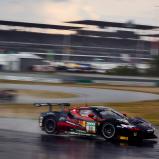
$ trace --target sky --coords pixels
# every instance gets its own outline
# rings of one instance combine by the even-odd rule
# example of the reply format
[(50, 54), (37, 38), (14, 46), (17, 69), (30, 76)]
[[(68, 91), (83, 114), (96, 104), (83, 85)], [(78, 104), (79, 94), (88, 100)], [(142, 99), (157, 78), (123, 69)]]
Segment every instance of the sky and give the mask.
[(63, 22), (74, 20), (84, 20), (88, 19), (95, 20), (100, 20), (118, 22), (126, 22), (130, 20), (134, 21), (135, 23), (153, 25), (159, 25), (159, 0), (0, 0), (0, 20), (7, 20), (20, 21), (40, 23), (55, 24), (60, 24)]

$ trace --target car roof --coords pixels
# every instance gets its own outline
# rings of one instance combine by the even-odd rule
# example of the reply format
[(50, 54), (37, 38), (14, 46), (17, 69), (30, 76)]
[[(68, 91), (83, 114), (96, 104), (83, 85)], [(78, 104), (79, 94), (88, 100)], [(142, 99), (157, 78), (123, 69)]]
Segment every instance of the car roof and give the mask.
[(112, 108), (105, 106), (91, 106), (91, 108), (95, 109), (99, 109), (112, 110)]
[(78, 108), (81, 109), (93, 109), (91, 108), (96, 109), (106, 109), (110, 110), (112, 108), (105, 106), (84, 106), (86, 107), (83, 106)]

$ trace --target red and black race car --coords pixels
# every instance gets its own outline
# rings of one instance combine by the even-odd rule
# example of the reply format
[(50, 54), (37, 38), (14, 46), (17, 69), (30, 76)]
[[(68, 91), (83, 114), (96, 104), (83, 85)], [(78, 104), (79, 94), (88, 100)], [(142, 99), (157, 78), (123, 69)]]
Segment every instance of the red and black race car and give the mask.
[(3, 101), (8, 101), (12, 102), (16, 100), (17, 96), (17, 90), (7, 89), (3, 89), (5, 90), (0, 90), (0, 99), (1, 103)]
[(42, 103), (40, 104), (35, 104), (35, 106), (49, 106), (49, 110), (50, 111), (41, 113), (39, 120), (39, 123), (42, 130), (49, 134), (57, 134), (62, 133), (82, 135), (90, 135), (101, 136), (106, 139), (109, 140), (119, 139), (122, 140), (126, 140), (128, 141), (133, 139), (137, 139), (141, 140), (145, 139), (149, 139), (158, 138), (155, 134), (155, 128), (148, 122), (141, 118), (130, 118), (108, 107), (100, 106), (81, 107), (77, 108), (72, 108), (67, 110), (63, 109), (62, 111), (52, 111), (52, 106), (58, 106), (67, 107), (71, 105), (68, 103), (62, 103), (58, 104), (50, 103)]

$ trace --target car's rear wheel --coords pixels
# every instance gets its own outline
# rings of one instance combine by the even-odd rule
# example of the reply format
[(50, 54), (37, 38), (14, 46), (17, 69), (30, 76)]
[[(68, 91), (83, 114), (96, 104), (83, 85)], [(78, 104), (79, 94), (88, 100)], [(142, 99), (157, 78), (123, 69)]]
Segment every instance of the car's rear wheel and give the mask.
[(51, 134), (55, 134), (56, 133), (57, 123), (55, 118), (53, 117), (49, 117), (45, 119), (44, 122), (44, 129), (46, 133)]
[(114, 125), (110, 123), (105, 123), (102, 127), (102, 128), (101, 132), (103, 137), (107, 140), (111, 140), (115, 139), (116, 134), (116, 130)]

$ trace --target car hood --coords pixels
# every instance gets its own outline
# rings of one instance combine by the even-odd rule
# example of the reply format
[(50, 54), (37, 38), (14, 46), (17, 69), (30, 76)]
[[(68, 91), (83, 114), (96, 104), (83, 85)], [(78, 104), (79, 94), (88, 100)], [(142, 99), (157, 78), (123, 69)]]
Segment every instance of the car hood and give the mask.
[(142, 130), (151, 130), (151, 129), (155, 130), (155, 129), (150, 122), (147, 121), (141, 118), (135, 117), (137, 118), (130, 118), (128, 119), (129, 123), (141, 129)]

